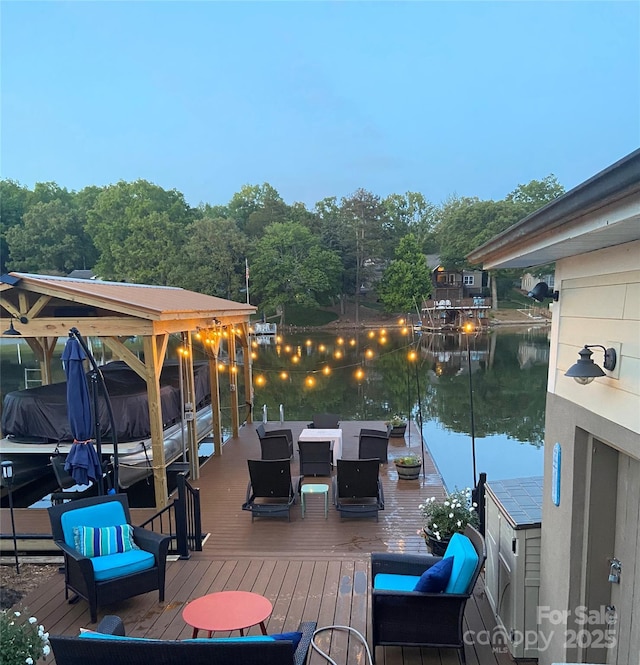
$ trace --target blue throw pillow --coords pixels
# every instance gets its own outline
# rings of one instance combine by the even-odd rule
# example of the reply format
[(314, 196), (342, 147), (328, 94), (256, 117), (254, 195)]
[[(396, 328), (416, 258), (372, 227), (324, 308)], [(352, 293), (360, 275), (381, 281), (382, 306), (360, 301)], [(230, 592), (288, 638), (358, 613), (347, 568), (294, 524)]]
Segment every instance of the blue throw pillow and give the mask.
[(273, 634), (269, 636), (275, 640), (288, 640), (293, 642), (293, 647), (294, 651), (297, 649), (298, 645), (301, 640), (302, 636), (302, 632), (288, 632), (284, 633), (278, 634)]
[(424, 572), (416, 584), (414, 591), (426, 593), (439, 593), (444, 591), (449, 580), (453, 566), (453, 557), (447, 557), (435, 564)]

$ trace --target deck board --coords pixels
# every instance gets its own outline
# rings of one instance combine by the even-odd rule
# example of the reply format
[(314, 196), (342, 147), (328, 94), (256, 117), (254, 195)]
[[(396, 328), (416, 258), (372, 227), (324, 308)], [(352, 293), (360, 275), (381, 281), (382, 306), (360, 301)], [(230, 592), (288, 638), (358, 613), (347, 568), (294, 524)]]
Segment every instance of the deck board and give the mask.
[[(248, 477), (246, 459), (259, 457), (259, 442), (253, 426), (242, 427), (239, 438), (228, 440), (221, 452), (202, 466), (200, 478), (190, 482), (200, 488), (204, 532), (209, 534), (202, 552), (194, 552), (189, 560), (168, 561), (165, 601), (160, 604), (156, 593), (148, 593), (99, 610), (99, 618), (109, 613), (122, 616), (130, 636), (179, 639), (191, 637), (191, 628), (182, 620), (182, 609), (192, 599), (215, 591), (237, 589), (257, 592), (271, 599), (274, 609), (266, 624), (269, 632), (293, 631), (302, 620), (317, 621), (318, 626), (342, 625), (353, 627), (370, 641), (371, 620), (370, 575), (370, 553), (374, 551), (426, 552), (424, 541), (418, 533), (421, 526), (418, 504), (430, 496), (444, 497), (444, 486), (428, 453), (425, 458), (425, 474), (417, 481), (399, 481), (393, 463), (380, 467), (386, 504), (378, 522), (373, 518), (343, 519), (330, 504), (329, 516), (325, 520), (323, 503), (317, 496), (308, 502), (306, 517), (302, 519), (299, 501), (291, 513), (291, 520), (272, 518), (251, 520), (251, 515), (242, 509)], [(64, 599), (63, 574), (26, 597), (24, 604), (52, 634), (76, 634), (80, 628), (91, 628), (86, 603), (67, 604)], [(458, 656), (454, 650), (391, 647), (376, 649), (376, 665), (454, 665)], [(365, 663), (364, 647), (349, 633), (337, 630), (320, 633), (315, 642), (338, 663)], [(474, 631), (494, 629), (493, 619), (480, 581), (464, 615), (468, 628)], [(477, 644), (465, 648), (468, 665), (506, 665), (514, 663), (507, 654), (494, 653), (490, 647)], [(357, 458), (357, 433), (361, 427), (382, 427), (380, 422), (343, 422), (343, 457)], [(411, 428), (405, 438), (390, 442), (389, 458), (419, 450), (417, 429)], [(25, 515), (17, 528), (46, 534), (49, 527), (47, 514)], [(308, 665), (320, 665), (327, 662), (320, 654), (310, 650)], [(286, 423), (296, 438), (306, 423)], [(133, 510), (134, 520), (140, 522), (148, 510)], [(297, 449), (292, 462), (292, 474), (298, 473)], [(330, 482), (329, 478), (308, 478), (307, 482)], [(255, 626), (247, 634), (259, 634), (259, 627)], [(267, 429), (280, 427), (280, 423), (269, 423)]]

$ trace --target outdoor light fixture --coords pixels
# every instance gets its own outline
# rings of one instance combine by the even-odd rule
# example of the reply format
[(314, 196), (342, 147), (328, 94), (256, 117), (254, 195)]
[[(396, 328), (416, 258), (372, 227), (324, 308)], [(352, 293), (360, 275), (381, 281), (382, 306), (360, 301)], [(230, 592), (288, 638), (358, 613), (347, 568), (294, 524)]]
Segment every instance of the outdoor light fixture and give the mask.
[(527, 295), (532, 298), (539, 302), (543, 302), (546, 298), (550, 298), (557, 302), (559, 298), (559, 293), (556, 289), (555, 291), (544, 282), (540, 282), (533, 287), (533, 288)]
[(606, 370), (611, 371), (615, 370), (617, 359), (615, 348), (607, 348), (601, 345), (595, 345), (586, 345), (579, 352), (580, 359), (565, 373), (565, 376), (572, 377), (578, 384), (585, 385), (590, 383), (596, 378), (606, 376), (604, 371), (591, 358), (593, 352), (589, 349), (596, 348), (602, 349), (604, 353), (604, 361), (603, 365)]
[(10, 336), (21, 336), (21, 333), (17, 330), (15, 329), (13, 325), (13, 321), (11, 321), (10, 324), (9, 328), (2, 333), (3, 335)]
[(13, 493), (13, 462), (10, 460), (1, 461), (1, 468), (2, 478), (7, 490), (9, 502), (14, 550), (16, 573), (20, 575), (17, 542), (14, 516)]

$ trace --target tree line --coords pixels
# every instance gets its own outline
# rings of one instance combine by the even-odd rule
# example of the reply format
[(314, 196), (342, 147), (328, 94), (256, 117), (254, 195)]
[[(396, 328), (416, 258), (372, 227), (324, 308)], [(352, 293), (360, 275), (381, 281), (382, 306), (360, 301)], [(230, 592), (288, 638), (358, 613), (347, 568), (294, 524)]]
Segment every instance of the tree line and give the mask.
[(287, 204), (270, 184), (243, 186), (226, 205), (188, 205), (182, 193), (141, 180), (71, 191), (53, 182), (36, 183), (32, 190), (10, 179), (0, 180), (0, 258), (2, 272), (13, 271), (66, 275), (74, 269), (92, 269), (101, 279), (160, 285), (170, 285), (238, 301), (245, 301), (245, 267), (249, 265), (251, 302), (269, 315), (291, 304), (314, 307), (342, 304), (358, 294), (363, 283), (374, 290), (388, 312), (412, 310), (414, 302), (431, 294), (430, 268), (424, 259), (426, 254), (437, 254), (448, 270), (468, 267), (465, 257), (470, 251), (565, 191), (554, 175), (519, 186), (500, 201), (452, 196), (437, 206), (417, 191), (381, 197), (362, 188), (345, 198), (329, 197), (317, 202), (311, 211), (302, 203)]

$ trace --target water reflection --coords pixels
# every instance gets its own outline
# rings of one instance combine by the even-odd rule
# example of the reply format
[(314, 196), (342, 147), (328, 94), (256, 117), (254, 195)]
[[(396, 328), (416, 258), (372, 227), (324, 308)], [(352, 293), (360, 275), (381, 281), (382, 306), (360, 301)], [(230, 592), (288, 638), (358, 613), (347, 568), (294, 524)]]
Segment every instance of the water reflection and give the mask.
[[(469, 351), (464, 334), (425, 334), (414, 340), (398, 331), (377, 331), (348, 336), (334, 334), (291, 335), (256, 346), (254, 365), (256, 418), (266, 404), (269, 420), (277, 420), (281, 404), (287, 420), (308, 420), (314, 412), (339, 413), (344, 419), (385, 420), (395, 413), (415, 416), (420, 406), (422, 412), (424, 437), (449, 488), (473, 485), (470, 432), (469, 365), (472, 377), (477, 467), (494, 479), (542, 474), (542, 450), (549, 346), (546, 327), (513, 332), (501, 330), (469, 336)], [(407, 355), (414, 348), (418, 354), (413, 366)]]

